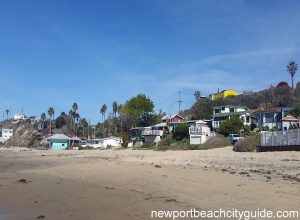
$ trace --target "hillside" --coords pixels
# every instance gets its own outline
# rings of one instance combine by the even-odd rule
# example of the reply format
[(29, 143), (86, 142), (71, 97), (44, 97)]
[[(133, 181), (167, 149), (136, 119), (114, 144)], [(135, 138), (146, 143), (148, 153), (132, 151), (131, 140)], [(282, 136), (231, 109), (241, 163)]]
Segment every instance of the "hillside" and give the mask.
[(0, 123), (0, 130), (2, 130), (2, 128), (13, 129), (13, 137), (6, 142), (6, 143), (1, 146), (6, 147), (10, 147), (14, 146), (25, 147), (23, 146), (32, 147), (36, 146), (37, 148), (38, 144), (35, 140), (37, 139), (36, 136), (38, 133), (36, 126), (27, 122), (17, 123), (19, 124), (14, 124), (10, 121), (5, 121)]
[(272, 107), (295, 107), (300, 105), (300, 82), (298, 82), (294, 91), (288, 86), (274, 87), (250, 94), (245, 95), (243, 94), (241, 95), (212, 101), (207, 99), (201, 99), (196, 102), (192, 105), (190, 109), (185, 110), (183, 113), (184, 116), (190, 119), (211, 119), (213, 111), (213, 107), (221, 105), (232, 105), (245, 106), (253, 110), (261, 108)]

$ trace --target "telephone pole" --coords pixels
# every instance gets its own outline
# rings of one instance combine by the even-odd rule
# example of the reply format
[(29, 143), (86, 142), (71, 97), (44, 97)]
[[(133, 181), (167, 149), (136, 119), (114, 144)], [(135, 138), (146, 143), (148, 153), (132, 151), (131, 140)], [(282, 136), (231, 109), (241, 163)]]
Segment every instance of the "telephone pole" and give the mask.
[(181, 111), (181, 105), (183, 101), (182, 101), (181, 97), (181, 93), (179, 90), (178, 95), (178, 99), (177, 104), (178, 102), (179, 112), (178, 113), (182, 112)]

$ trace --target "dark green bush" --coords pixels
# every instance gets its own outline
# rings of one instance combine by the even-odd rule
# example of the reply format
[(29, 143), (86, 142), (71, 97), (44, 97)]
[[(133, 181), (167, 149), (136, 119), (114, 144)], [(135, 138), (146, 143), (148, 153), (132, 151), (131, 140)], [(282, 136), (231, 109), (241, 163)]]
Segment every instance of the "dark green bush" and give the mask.
[(182, 140), (189, 137), (189, 128), (188, 124), (179, 124), (175, 129), (175, 131), (173, 133), (173, 138), (177, 140)]

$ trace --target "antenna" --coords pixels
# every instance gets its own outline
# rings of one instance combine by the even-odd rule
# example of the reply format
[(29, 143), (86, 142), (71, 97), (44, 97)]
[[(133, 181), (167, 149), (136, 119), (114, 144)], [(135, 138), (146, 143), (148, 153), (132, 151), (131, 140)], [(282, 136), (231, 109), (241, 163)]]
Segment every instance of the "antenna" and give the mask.
[(181, 112), (181, 105), (183, 101), (182, 101), (181, 97), (181, 93), (179, 90), (178, 95), (178, 99), (177, 103), (178, 101), (179, 113)]

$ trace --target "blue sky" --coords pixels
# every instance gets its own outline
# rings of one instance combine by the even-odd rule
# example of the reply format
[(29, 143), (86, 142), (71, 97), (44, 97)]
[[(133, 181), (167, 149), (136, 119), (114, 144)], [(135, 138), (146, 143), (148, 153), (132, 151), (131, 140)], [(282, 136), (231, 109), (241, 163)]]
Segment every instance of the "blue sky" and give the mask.
[[(257, 91), (283, 80), (291, 82), (285, 67), (290, 59), (299, 63), (300, 57), (300, 1), (294, 0), (269, 1), (201, 0), (139, 0), (91, 1), (85, 0), (17, 1), (0, 1), (0, 71), (1, 85), (0, 108), (1, 112), (8, 108), (12, 108), (12, 113), (20, 113), (22, 106), (26, 115), (39, 115), (51, 106), (55, 108), (57, 114), (63, 111), (68, 112), (73, 102), (78, 102), (81, 117), (91, 118), (92, 122), (100, 121), (99, 108), (105, 102), (111, 112), (111, 103), (115, 100), (122, 103), (139, 93), (144, 93), (154, 101), (157, 111), (161, 109), (169, 114), (177, 111), (178, 90), (182, 92), (183, 108), (189, 108), (194, 102), (193, 92), (199, 89), (204, 96), (221, 89), (231, 88), (240, 92), (247, 90)], [(299, 72), (295, 80), (299, 80)]]

